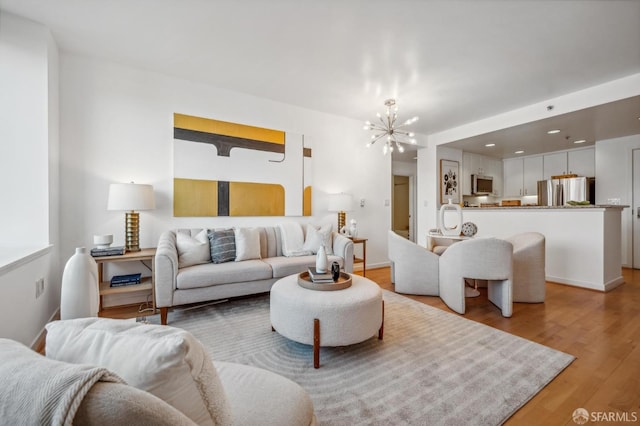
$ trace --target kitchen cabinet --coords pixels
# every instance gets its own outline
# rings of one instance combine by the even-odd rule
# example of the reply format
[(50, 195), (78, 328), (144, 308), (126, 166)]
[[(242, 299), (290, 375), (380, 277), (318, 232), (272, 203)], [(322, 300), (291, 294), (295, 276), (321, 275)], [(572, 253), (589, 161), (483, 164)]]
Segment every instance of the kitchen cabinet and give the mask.
[(544, 179), (550, 179), (552, 176), (568, 174), (576, 174), (579, 176), (584, 176), (591, 177), (595, 176), (595, 149), (591, 146), (590, 148), (571, 150), (546, 154), (544, 156)]
[(543, 173), (543, 156), (532, 156), (532, 157), (505, 159), (503, 163), (504, 187), (504, 196), (509, 197), (515, 197), (537, 195), (537, 182), (542, 179)]
[(502, 176), (503, 172), (502, 167), (502, 162), (497, 159), (473, 153), (463, 152), (462, 163), (462, 195), (471, 195), (471, 175), (476, 174), (489, 176), (493, 177), (494, 196), (499, 196), (502, 188)]

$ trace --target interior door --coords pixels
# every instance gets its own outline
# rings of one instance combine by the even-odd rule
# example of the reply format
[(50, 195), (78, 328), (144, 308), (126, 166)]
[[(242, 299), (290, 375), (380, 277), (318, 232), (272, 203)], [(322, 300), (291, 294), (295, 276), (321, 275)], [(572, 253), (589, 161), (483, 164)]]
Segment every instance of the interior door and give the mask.
[(640, 269), (640, 149), (635, 149), (633, 152), (633, 180), (632, 184), (633, 188), (632, 207), (632, 230), (633, 264), (633, 268)]

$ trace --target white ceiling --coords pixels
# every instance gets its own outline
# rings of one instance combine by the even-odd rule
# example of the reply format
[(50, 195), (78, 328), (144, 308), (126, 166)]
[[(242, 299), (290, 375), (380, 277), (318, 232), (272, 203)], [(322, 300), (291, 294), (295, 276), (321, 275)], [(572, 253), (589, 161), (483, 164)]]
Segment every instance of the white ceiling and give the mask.
[[(413, 128), (419, 134), (434, 133), (640, 72), (640, 0), (514, 1), (323, 0), (233, 0), (0, 0), (0, 9), (37, 21), (49, 27), (61, 50), (93, 56), (290, 104), (362, 120), (373, 119), (387, 98), (397, 98), (400, 118), (421, 116)], [(534, 143), (527, 132), (515, 134), (526, 145)], [(636, 122), (640, 112), (637, 100), (631, 107), (636, 109)], [(508, 156), (511, 147), (499, 155)], [(458, 144), (469, 148), (468, 141)]]

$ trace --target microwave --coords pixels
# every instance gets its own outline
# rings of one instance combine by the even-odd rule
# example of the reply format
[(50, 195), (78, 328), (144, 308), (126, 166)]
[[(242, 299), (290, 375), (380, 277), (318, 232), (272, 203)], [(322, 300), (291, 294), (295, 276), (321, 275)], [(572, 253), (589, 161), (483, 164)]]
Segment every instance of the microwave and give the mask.
[(490, 195), (494, 193), (493, 186), (493, 177), (489, 176), (477, 175), (473, 174), (471, 177), (471, 195)]

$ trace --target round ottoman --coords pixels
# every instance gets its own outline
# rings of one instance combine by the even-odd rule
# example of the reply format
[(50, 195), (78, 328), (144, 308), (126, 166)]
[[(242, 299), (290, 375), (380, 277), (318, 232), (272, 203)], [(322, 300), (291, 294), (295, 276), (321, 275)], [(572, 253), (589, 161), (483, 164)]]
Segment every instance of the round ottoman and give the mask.
[(319, 346), (344, 346), (358, 343), (368, 339), (377, 334), (379, 339), (382, 339), (384, 309), (381, 289), (375, 282), (357, 275), (352, 275), (352, 286), (343, 290), (329, 291), (319, 291), (302, 288), (297, 282), (298, 275), (294, 274), (281, 279), (274, 284), (270, 293), (270, 318), (273, 329), (286, 338), (300, 343), (312, 345), (314, 350), (314, 367), (319, 369)]

